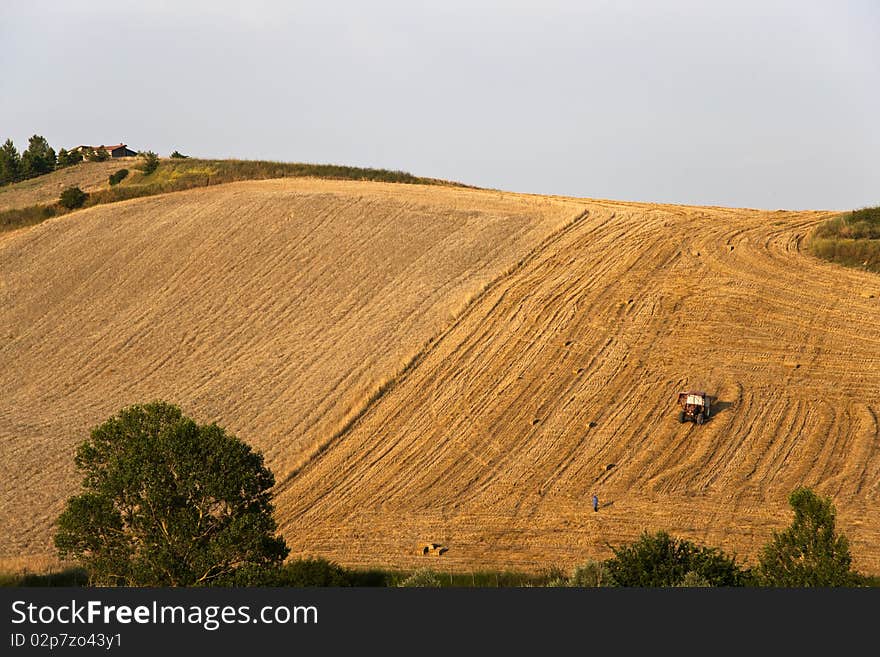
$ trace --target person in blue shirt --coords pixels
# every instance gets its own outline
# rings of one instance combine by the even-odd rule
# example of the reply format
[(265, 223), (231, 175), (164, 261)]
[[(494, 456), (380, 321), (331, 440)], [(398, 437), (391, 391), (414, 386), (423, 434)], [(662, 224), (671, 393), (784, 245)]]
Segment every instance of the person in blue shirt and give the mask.
[(592, 503), (594, 511), (595, 512), (597, 512), (599, 507), (599, 502), (597, 494), (593, 494), (592, 499)]

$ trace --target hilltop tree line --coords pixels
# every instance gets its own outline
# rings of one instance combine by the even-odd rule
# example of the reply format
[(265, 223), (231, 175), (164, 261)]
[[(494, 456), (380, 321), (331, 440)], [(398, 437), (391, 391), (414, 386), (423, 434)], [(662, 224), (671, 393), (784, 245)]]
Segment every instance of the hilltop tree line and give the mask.
[(57, 153), (43, 136), (35, 134), (29, 138), (27, 149), (20, 154), (11, 139), (7, 139), (0, 148), (0, 185), (8, 184), (25, 180), (49, 173), (55, 170), (76, 164), (83, 161), (106, 161), (110, 156), (106, 149), (88, 149), (83, 153), (76, 151), (68, 151), (62, 147)]
[[(20, 154), (11, 139), (7, 139), (0, 149), (0, 184), (6, 184), (32, 178), (55, 170), (59, 165), (59, 159), (55, 151), (44, 137), (35, 134), (29, 140), (28, 148)], [(64, 163), (69, 158), (69, 154), (64, 150)]]
[[(111, 158), (109, 153), (105, 148), (86, 149), (82, 152), (71, 151), (61, 148), (57, 153), (43, 136), (35, 134), (29, 138), (27, 149), (20, 153), (11, 139), (7, 139), (0, 148), (0, 186), (29, 179), (85, 161), (103, 162)], [(149, 150), (138, 154), (146, 159), (148, 169), (146, 173), (152, 172), (158, 165), (158, 156)], [(184, 159), (188, 157), (175, 150), (170, 157), (177, 159)]]

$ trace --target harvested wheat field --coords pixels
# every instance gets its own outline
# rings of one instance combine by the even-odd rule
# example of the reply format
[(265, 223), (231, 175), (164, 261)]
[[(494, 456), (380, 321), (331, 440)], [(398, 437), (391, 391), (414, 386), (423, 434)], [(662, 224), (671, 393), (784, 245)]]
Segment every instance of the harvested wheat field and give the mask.
[[(851, 538), (856, 568), (880, 573), (880, 437), (876, 415), (880, 404), (880, 300), (880, 279), (813, 259), (802, 253), (802, 239), (823, 214), (583, 202), (589, 215), (561, 232), (521, 266), (498, 281), (355, 426), (279, 491), (282, 526), (294, 549), (354, 564), (432, 565), (448, 568), (510, 567), (531, 571), (611, 555), (609, 547), (659, 529), (730, 551), (754, 564), (760, 547), (792, 520), (786, 497), (800, 483), (833, 497), (841, 529)], [(701, 427), (677, 422), (676, 395), (685, 388), (705, 389), (717, 398), (712, 419)], [(449, 546), (441, 561), (420, 556), (415, 547), (426, 540)], [(589, 501), (595, 491), (602, 507), (595, 514)]]
[(133, 169), (139, 158), (127, 157), (98, 162), (86, 162), (63, 168), (48, 174), (13, 184), (0, 187), (0, 211), (40, 204), (52, 204), (58, 200), (62, 191), (67, 187), (76, 186), (87, 192), (110, 188), (108, 177), (119, 169), (127, 168), (132, 173), (136, 173)]
[(574, 220), (582, 206), (572, 202), (449, 188), (297, 179), (232, 184), (90, 208), (4, 235), (0, 245), (0, 388), (3, 392), (0, 421), (0, 559), (51, 555), (51, 523), (80, 484), (72, 461), (75, 448), (93, 427), (125, 405), (161, 398), (177, 404), (200, 422), (216, 421), (265, 453), (268, 463), (280, 481), (360, 412), (369, 400), (418, 354), (426, 343), (445, 329), (473, 297), (547, 237)]
[[(772, 533), (791, 522), (787, 496), (800, 483), (832, 497), (858, 569), (880, 574), (880, 431), (880, 277), (814, 260), (801, 248), (804, 237), (830, 213), (765, 211), (638, 204), (408, 185), (283, 180), (228, 185), (92, 208), (14, 233), (0, 243), (0, 354), (2, 361), (0, 557), (44, 559), (51, 554), (51, 522), (78, 485), (72, 462), (73, 446), (122, 405), (163, 397), (200, 421), (216, 421), (264, 452), (277, 480), (276, 513), (293, 555), (321, 555), (349, 565), (540, 569), (608, 556), (613, 545), (659, 529), (753, 559)], [(678, 424), (675, 397), (684, 388), (702, 388), (716, 397), (712, 419), (704, 425)], [(589, 497), (596, 492), (602, 508), (593, 513)], [(421, 553), (427, 543), (445, 548)]]

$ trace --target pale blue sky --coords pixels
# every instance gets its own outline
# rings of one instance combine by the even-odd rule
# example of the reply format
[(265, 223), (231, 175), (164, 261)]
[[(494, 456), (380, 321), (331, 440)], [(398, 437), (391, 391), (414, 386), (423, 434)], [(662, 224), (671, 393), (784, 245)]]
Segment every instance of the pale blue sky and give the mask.
[(333, 163), (391, 168), (506, 190), (617, 199), (770, 208), (846, 209), (880, 202), (880, 1), (735, 1), (517, 1), (223, 2), (1, 0), (0, 5), (0, 140), (10, 136), (21, 150), (32, 133), (43, 134), (55, 148), (120, 141), (167, 156), (174, 149), (197, 156)]

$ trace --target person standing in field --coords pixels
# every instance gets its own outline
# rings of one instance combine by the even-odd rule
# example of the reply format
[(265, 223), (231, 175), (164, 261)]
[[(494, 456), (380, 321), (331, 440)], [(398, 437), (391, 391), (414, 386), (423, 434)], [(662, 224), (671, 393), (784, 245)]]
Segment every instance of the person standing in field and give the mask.
[(592, 503), (594, 511), (594, 512), (598, 512), (599, 504), (598, 496), (594, 493), (592, 496)]

